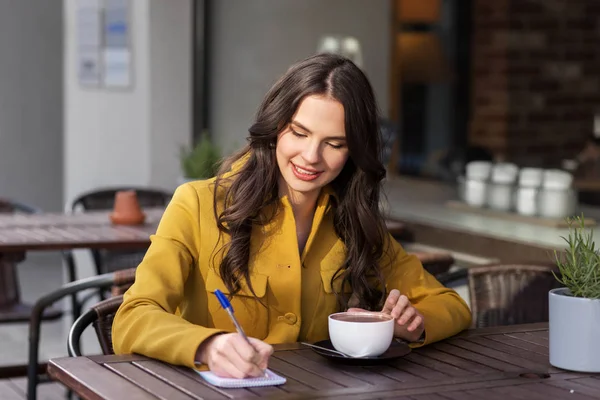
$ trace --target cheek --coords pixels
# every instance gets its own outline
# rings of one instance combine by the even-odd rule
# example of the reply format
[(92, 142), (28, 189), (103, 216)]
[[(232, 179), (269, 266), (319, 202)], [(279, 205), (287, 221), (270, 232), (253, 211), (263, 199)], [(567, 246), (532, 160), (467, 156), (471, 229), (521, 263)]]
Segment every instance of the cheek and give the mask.
[(329, 156), (329, 161), (328, 165), (331, 170), (337, 173), (339, 173), (343, 168), (345, 164), (348, 159), (348, 154), (349, 153), (345, 152), (343, 153), (335, 154), (330, 157)]
[(277, 158), (280, 160), (293, 157), (295, 152), (295, 147), (292, 140), (290, 140), (289, 135), (284, 135), (278, 140), (276, 150)]

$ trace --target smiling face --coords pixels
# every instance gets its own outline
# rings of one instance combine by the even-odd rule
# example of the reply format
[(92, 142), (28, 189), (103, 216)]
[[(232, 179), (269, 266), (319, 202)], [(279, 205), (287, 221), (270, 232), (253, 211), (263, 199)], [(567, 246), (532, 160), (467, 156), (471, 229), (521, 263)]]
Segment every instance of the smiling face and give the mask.
[(292, 200), (298, 201), (307, 196), (312, 198), (318, 196), (320, 189), (335, 179), (343, 169), (349, 155), (346, 143), (344, 108), (341, 103), (328, 97), (311, 95), (302, 100), (290, 123), (278, 136), (276, 150), (277, 163), (280, 170), (279, 191), (281, 195), (287, 195)]

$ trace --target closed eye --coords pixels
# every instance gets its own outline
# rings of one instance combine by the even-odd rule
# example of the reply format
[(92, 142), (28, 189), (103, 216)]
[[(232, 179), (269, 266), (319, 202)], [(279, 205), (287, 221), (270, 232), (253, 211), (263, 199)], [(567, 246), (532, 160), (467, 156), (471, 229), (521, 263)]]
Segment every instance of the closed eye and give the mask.
[(291, 132), (297, 137), (307, 137), (307, 135), (303, 134), (298, 132), (293, 129), (291, 129)]
[[(329, 146), (334, 149), (341, 149), (345, 147), (345, 144), (339, 143), (330, 142), (326, 142), (328, 146)], [(293, 135), (299, 138), (304, 138), (308, 137), (308, 135), (297, 131), (291, 127), (290, 126), (290, 131), (291, 131)]]

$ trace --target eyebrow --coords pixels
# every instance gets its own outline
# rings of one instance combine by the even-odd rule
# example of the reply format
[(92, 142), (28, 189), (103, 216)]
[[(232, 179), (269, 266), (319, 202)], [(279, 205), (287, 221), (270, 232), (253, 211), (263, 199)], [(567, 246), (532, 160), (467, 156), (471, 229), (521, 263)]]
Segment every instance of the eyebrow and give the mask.
[[(312, 131), (305, 126), (299, 122), (293, 119), (291, 123), (297, 126), (303, 130), (311, 134), (313, 133)], [(347, 137), (343, 136), (328, 136), (330, 137), (326, 137), (325, 140), (336, 140), (345, 141)]]

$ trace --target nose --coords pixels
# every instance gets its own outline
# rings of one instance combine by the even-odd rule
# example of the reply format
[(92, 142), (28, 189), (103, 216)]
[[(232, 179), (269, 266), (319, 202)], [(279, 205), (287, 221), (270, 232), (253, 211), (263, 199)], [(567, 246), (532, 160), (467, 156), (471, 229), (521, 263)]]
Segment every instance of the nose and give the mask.
[(302, 157), (307, 163), (312, 164), (316, 164), (320, 161), (321, 157), (321, 147), (319, 142), (315, 140), (308, 140), (306, 146), (302, 152)]

